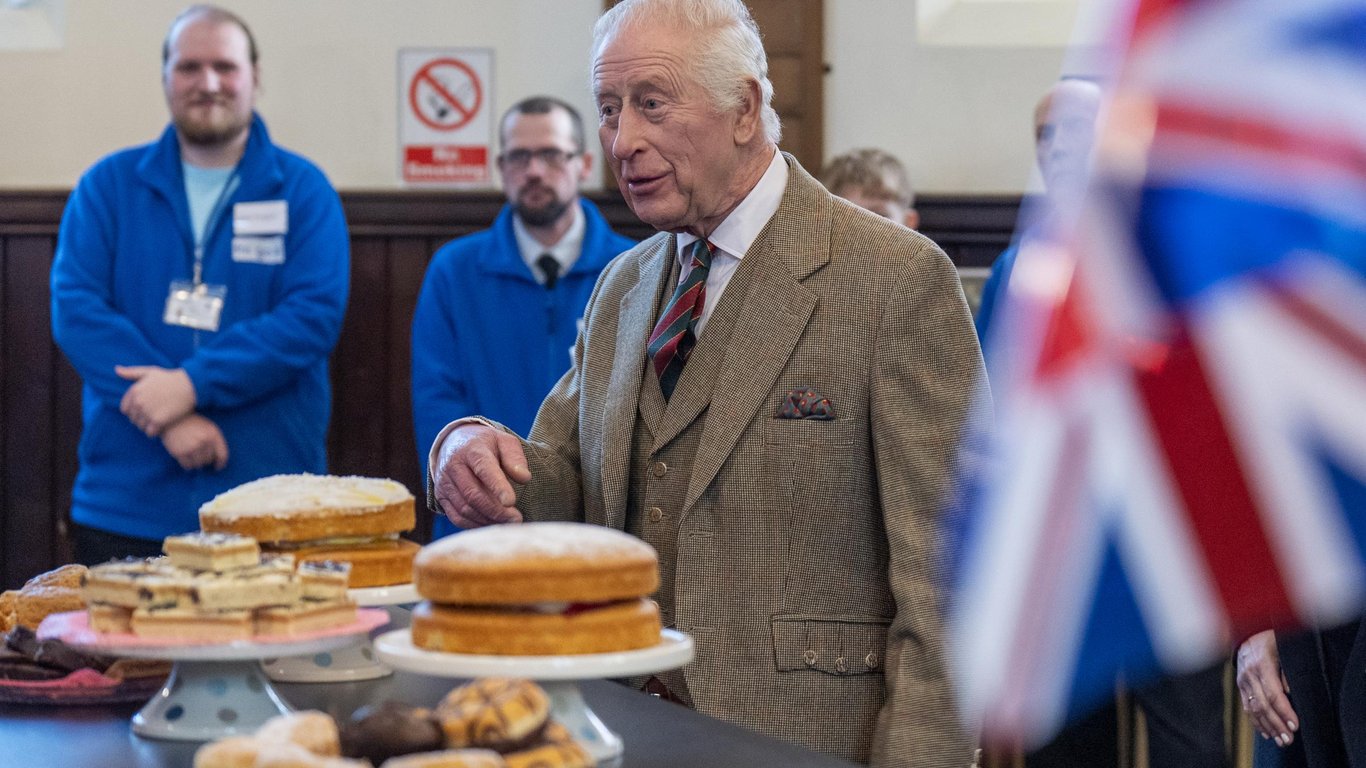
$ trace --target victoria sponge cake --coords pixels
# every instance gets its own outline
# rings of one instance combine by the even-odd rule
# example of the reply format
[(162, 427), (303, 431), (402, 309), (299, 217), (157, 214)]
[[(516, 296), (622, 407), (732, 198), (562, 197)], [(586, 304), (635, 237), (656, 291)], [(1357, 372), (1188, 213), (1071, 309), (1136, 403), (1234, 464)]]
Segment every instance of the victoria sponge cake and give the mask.
[(660, 642), (659, 608), (647, 597), (659, 587), (658, 557), (650, 545), (623, 532), (595, 525), (547, 522), (490, 526), (445, 537), (422, 548), (414, 563), (415, 587), (425, 600), (413, 611), (412, 635), (415, 646), (446, 652), (501, 655), (557, 655), (619, 651), (652, 646)]
[(363, 477), (298, 474), (272, 476), (246, 483), (216, 496), (199, 509), (200, 527), (207, 532), (233, 533), (257, 539), (264, 551), (291, 554), (298, 560), (332, 560), (352, 563), (349, 587), (370, 587), (406, 583), (411, 579), (412, 561), (420, 546), (398, 535), (415, 527), (415, 499), (405, 486), (393, 480)]

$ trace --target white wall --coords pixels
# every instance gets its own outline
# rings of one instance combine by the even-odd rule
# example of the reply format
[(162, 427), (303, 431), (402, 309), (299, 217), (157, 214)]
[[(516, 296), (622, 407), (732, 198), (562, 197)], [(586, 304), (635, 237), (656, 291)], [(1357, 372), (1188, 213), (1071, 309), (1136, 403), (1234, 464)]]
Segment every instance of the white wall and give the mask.
[[(493, 107), (498, 111), (527, 94), (543, 91), (569, 99), (592, 118), (586, 75), (592, 23), (602, 8), (601, 0), (221, 0), (250, 23), (260, 45), (263, 88), (258, 105), (277, 141), (314, 159), (342, 189), (397, 189), (397, 50), (407, 47), (486, 47), (495, 49)], [(832, 67), (826, 90), (826, 153), (865, 145), (883, 146), (905, 159), (921, 192), (964, 193), (1020, 192), (1032, 163), (1029, 116), (1036, 97), (1059, 72), (1064, 50), (1056, 43), (1069, 37), (1057, 7), (1077, 0), (1012, 0), (1010, 5), (1039, 8), (1042, 30), (988, 30), (978, 39), (957, 32), (940, 40), (932, 24), (923, 24), (913, 0), (826, 0), (826, 56)], [(189, 0), (29, 0), (26, 8), (0, 7), (0, 189), (69, 188), (92, 162), (113, 149), (154, 139), (167, 122), (159, 78), (161, 41), (168, 23)], [(947, 19), (942, 29), (986, 29), (937, 0), (935, 19)], [(27, 50), (10, 35), (21, 23), (43, 29)], [(948, 0), (964, 3), (963, 12), (991, 13), (979, 0)]]

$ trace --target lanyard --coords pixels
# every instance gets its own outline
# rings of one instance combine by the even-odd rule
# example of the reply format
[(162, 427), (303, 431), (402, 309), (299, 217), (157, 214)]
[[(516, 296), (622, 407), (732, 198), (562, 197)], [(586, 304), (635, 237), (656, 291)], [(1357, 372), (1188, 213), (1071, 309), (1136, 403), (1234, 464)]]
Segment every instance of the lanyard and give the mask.
[(226, 206), (227, 201), (238, 185), (240, 180), (240, 174), (236, 168), (224, 184), (210, 212), (199, 238), (193, 245), (193, 273), (192, 280), (194, 287), (198, 290), (203, 284), (202, 278), (205, 244), (213, 231)]

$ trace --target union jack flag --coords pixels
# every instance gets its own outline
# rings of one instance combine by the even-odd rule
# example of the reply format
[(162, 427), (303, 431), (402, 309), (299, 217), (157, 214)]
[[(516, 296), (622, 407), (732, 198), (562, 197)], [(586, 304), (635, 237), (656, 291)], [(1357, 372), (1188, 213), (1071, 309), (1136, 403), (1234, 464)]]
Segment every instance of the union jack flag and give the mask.
[(1159, 670), (1190, 671), (1220, 660), (1242, 638), (1273, 625), (1330, 623), (1358, 615), (1366, 592), (1366, 0), (1141, 0), (1130, 13), (1088, 193), (1065, 236), (1024, 239), (998, 334), (989, 340), (997, 420), (985, 456), (962, 489), (963, 530), (954, 552), (948, 634), (965, 709), (988, 735), (1040, 743), (1071, 716), (1109, 695), (1119, 673), (1133, 683)]

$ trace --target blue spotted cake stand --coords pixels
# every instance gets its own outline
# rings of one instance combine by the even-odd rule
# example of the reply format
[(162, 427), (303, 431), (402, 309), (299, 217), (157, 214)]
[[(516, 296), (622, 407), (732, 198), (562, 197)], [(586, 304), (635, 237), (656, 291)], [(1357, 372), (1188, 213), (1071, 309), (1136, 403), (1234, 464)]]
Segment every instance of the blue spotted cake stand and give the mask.
[[(264, 672), (272, 681), (320, 683), (357, 681), (375, 679), (392, 674), (392, 670), (378, 659), (369, 635), (353, 639), (351, 644), (336, 649), (324, 650), (297, 656), (271, 656), (260, 661)], [(348, 597), (358, 605), (364, 607), (383, 607), (389, 613), (389, 627), (408, 627), (411, 611), (400, 606), (413, 604), (421, 599), (412, 583), (391, 586), (349, 589)]]
[(456, 678), (508, 677), (535, 679), (546, 691), (551, 701), (551, 716), (570, 731), (592, 755), (600, 768), (620, 765), (624, 747), (621, 738), (606, 727), (589, 707), (580, 692), (577, 681), (648, 674), (682, 667), (694, 658), (694, 646), (690, 636), (673, 630), (663, 629), (660, 643), (649, 648), (611, 653), (553, 656), (499, 656), (444, 653), (413, 646), (410, 629), (389, 630), (374, 639), (374, 646), (382, 661), (396, 669), (432, 676)]
[(148, 638), (96, 633), (89, 629), (84, 611), (49, 616), (39, 628), (39, 637), (55, 637), (75, 647), (104, 655), (171, 660), (174, 664), (165, 684), (132, 718), (132, 730), (141, 737), (186, 741), (207, 741), (230, 735), (252, 733), (269, 718), (292, 711), (263, 672), (259, 661), (266, 656), (311, 654), (344, 647), (388, 622), (388, 613), (380, 609), (359, 609), (356, 622), (294, 638), (265, 638), (224, 642), (177, 642), (160, 639), (153, 645)]

